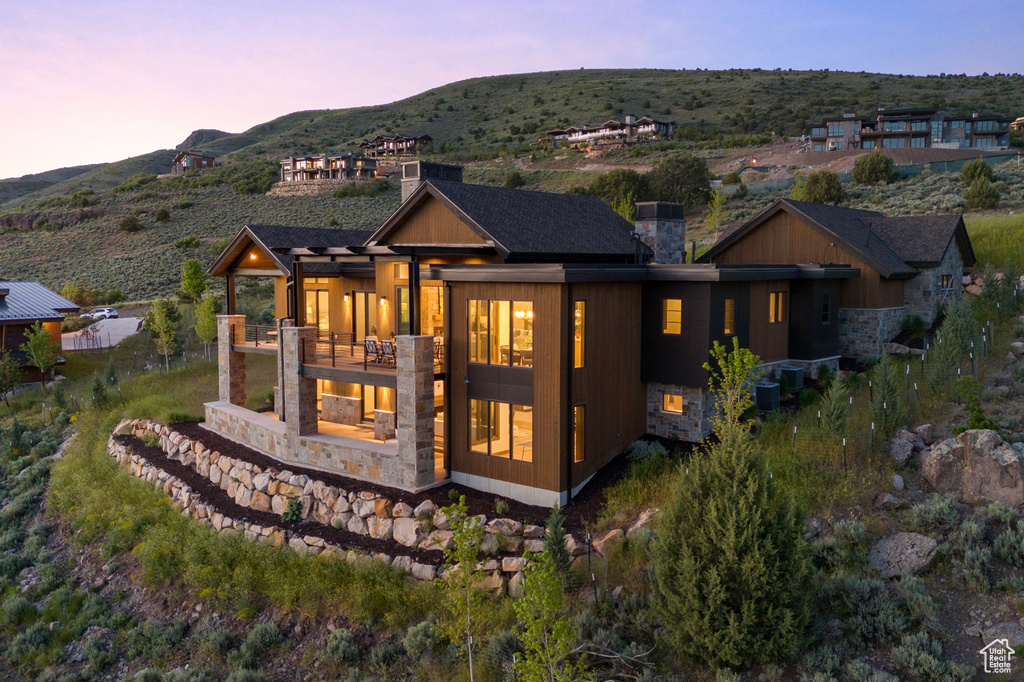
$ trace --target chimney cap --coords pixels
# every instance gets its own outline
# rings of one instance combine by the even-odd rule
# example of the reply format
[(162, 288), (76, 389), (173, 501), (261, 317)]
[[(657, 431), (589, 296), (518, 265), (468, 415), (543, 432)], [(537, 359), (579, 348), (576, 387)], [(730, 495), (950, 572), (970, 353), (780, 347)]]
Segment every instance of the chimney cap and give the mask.
[(402, 179), (417, 180), (434, 179), (455, 182), (462, 182), (463, 166), (425, 161), (410, 161), (402, 163)]
[(636, 220), (651, 219), (684, 220), (686, 215), (684, 215), (685, 205), (680, 203), (655, 201), (651, 202), (636, 202)]

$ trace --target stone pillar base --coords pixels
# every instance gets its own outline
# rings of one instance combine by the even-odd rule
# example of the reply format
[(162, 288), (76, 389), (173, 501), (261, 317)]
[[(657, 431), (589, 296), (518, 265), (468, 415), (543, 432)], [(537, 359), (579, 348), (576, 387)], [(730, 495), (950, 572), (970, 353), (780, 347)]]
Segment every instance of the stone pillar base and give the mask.
[(395, 437), (396, 431), (395, 422), (396, 424), (396, 414), (391, 411), (376, 409), (374, 411), (374, 437), (378, 440), (386, 440)]

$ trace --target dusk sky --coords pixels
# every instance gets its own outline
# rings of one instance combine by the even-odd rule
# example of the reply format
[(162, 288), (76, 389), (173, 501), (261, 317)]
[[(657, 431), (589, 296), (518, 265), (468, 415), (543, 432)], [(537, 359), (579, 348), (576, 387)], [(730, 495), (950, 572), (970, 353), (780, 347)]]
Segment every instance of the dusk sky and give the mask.
[(983, 4), (937, 0), (865, 0), (855, 3), (765, 0), (702, 2), (591, 2), (585, 3), (449, 1), (445, 2), (376, 2), (259, 0), (198, 2), (131, 0), (0, 0), (0, 179), (61, 167), (115, 160), (177, 145), (195, 128), (214, 128), (235, 132), (297, 110), (351, 107), (395, 101), (446, 83), (471, 77), (572, 68), (766, 68), (823, 69), (912, 74), (1021, 72), (1024, 59), (1020, 29), (1024, 24), (1024, 4), (1017, 0), (992, 0)]

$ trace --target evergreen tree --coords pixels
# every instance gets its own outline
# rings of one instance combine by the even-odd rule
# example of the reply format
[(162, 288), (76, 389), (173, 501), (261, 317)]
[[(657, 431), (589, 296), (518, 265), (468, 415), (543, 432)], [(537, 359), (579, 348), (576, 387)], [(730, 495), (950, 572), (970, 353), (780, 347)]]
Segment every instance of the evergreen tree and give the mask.
[(859, 184), (888, 184), (898, 179), (900, 175), (895, 169), (893, 160), (877, 150), (858, 157), (854, 163), (852, 174), (855, 181)]
[(906, 425), (909, 418), (909, 412), (900, 394), (901, 390), (901, 378), (899, 369), (890, 355), (884, 353), (872, 369), (871, 376), (873, 388), (872, 417), (879, 431), (886, 438), (890, 438), (899, 427)]
[(727, 426), (722, 440), (703, 456), (691, 460), (688, 473), (675, 486), (653, 546), (653, 603), (665, 626), (664, 637), (675, 652), (712, 667), (737, 666), (750, 659), (759, 662), (782, 659), (796, 649), (809, 616), (810, 572), (801, 519), (791, 500), (778, 492), (747, 428)]
[(546, 521), (546, 529), (544, 541), (544, 552), (551, 557), (552, 563), (563, 578), (563, 582), (568, 578), (571, 561), (571, 557), (567, 547), (566, 532), (564, 526), (564, 517), (560, 508), (556, 505), (552, 509)]
[(97, 375), (94, 380), (92, 391), (93, 407), (103, 407), (107, 402), (107, 398), (106, 387), (103, 381), (99, 375)]
[(833, 378), (828, 389), (822, 397), (821, 406), (821, 424), (826, 431), (835, 438), (840, 438), (845, 435), (849, 411), (849, 394), (842, 382)]
[(805, 178), (801, 174), (797, 174), (796, 181), (791, 192), (791, 197), (795, 200), (814, 203), (839, 205), (845, 203), (847, 199), (847, 194), (840, 184), (838, 176), (835, 172), (827, 170), (820, 170), (812, 173)]

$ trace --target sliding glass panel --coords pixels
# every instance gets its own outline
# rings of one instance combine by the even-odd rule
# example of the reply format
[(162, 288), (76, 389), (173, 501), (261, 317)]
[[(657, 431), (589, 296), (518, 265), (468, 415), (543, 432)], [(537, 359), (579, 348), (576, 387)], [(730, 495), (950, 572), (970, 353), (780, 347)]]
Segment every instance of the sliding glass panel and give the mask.
[(354, 292), (354, 321), (355, 341), (360, 344), (364, 341), (366, 330), (366, 292)]
[(515, 366), (533, 367), (533, 313), (532, 302), (514, 301), (512, 305), (513, 309), (512, 323), (513, 327), (511, 364)]
[(317, 315), (316, 319), (318, 329), (322, 331), (326, 331), (330, 329), (329, 306), (329, 298), (328, 291), (324, 290), (317, 290)]
[(469, 404), (469, 447), (470, 451), (483, 454), (488, 454), (488, 401), (470, 399)]
[(396, 335), (409, 335), (411, 332), (411, 314), (409, 288), (405, 286), (396, 287), (396, 294), (397, 308), (396, 312), (397, 318), (397, 330)]
[(510, 365), (509, 327), (510, 321), (510, 301), (490, 301), (490, 364)]
[(488, 345), (488, 319), (487, 315), (488, 307), (487, 301), (481, 300), (469, 300), (469, 362), (488, 363), (487, 349)]
[(313, 290), (304, 290), (305, 306), (305, 321), (306, 325), (315, 325), (317, 318), (316, 310), (317, 308), (317, 303), (316, 299), (317, 295), (317, 291)]
[(494, 456), (508, 458), (510, 454), (511, 442), (510, 435), (510, 407), (509, 403), (491, 402), (490, 445), (490, 454)]
[(443, 291), (442, 287), (424, 286), (420, 288), (421, 294), (420, 306), (421, 310), (421, 333), (439, 337), (443, 336), (444, 328)]
[(532, 407), (517, 405), (512, 405), (512, 435), (513, 441), (512, 458), (519, 461), (532, 462)]
[(371, 386), (363, 385), (361, 387), (362, 392), (363, 414), (363, 419), (373, 420), (374, 416), (374, 410), (376, 406), (376, 396), (375, 387)]

